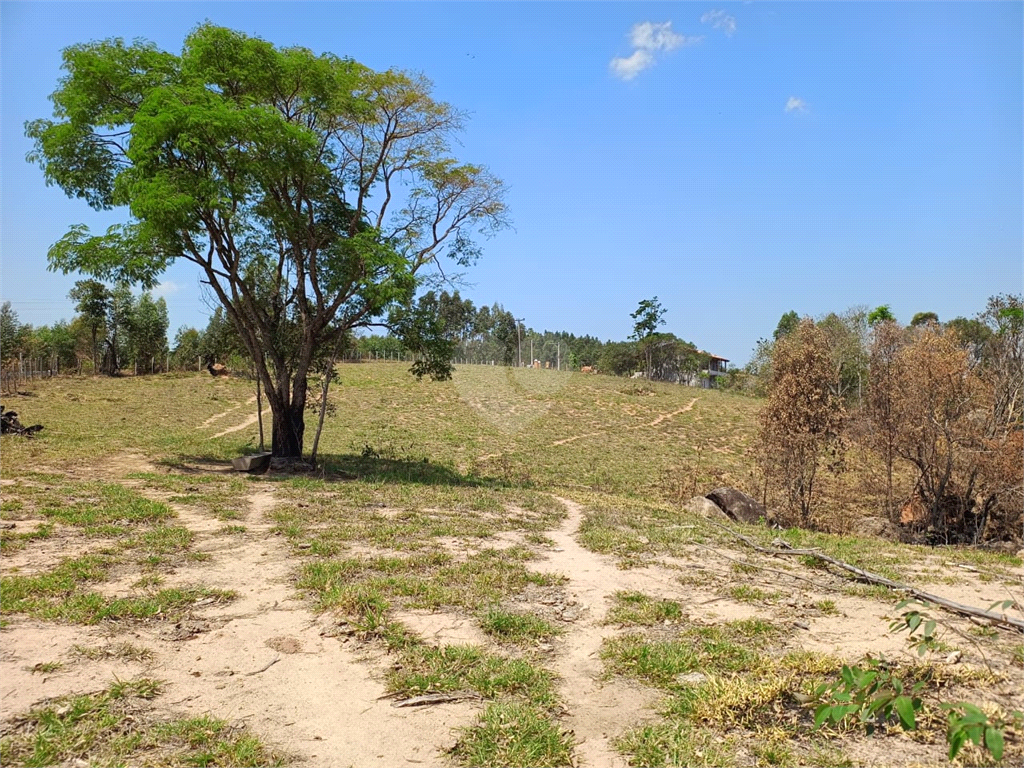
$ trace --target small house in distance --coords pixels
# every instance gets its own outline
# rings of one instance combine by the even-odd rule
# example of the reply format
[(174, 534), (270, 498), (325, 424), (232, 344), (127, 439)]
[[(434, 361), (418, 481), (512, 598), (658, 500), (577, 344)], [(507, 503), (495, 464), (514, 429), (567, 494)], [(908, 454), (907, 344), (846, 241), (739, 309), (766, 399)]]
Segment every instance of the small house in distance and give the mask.
[(713, 388), (717, 386), (716, 379), (727, 374), (729, 360), (725, 358), (701, 351), (697, 353), (696, 365), (688, 371), (681, 371), (669, 379), (687, 386), (706, 388)]
[(709, 360), (708, 364), (708, 368), (702, 371), (702, 381), (701, 386), (708, 388), (715, 386), (714, 380), (718, 377), (726, 375), (728, 370), (728, 359), (714, 355), (708, 355)]

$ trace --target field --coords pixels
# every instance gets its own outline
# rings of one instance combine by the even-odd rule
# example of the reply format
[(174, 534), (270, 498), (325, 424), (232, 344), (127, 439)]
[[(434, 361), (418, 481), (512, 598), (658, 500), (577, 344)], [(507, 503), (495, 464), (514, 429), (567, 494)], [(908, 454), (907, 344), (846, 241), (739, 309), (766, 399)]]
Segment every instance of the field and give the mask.
[[(232, 472), (229, 460), (256, 448), (255, 397), (249, 382), (192, 374), (116, 379), (53, 379), (3, 402), (27, 424), (45, 424), (35, 439), (5, 436), (0, 446), (2, 601), (0, 675), (1, 765), (307, 765), (311, 766), (948, 765), (943, 702), (970, 700), (993, 717), (1022, 707), (1024, 653), (1020, 635), (930, 608), (940, 636), (922, 655), (890, 627), (900, 595), (799, 558), (767, 557), (686, 506), (689, 498), (723, 485), (759, 492), (749, 455), (759, 401), (727, 393), (552, 371), (461, 366), (450, 383), (416, 382), (398, 362), (342, 366), (319, 449), (326, 468), (316, 475), (276, 472), (253, 476)], [(916, 547), (850, 534), (878, 500), (861, 490), (874, 468), (854, 455), (848, 476), (826, 480), (818, 517), (833, 534), (730, 524), (730, 528), (766, 546), (777, 538), (981, 609), (1020, 596), (1021, 559), (1000, 552)], [(814, 725), (814, 689), (869, 653), (886, 657), (885, 672), (923, 685), (917, 731), (886, 722), (869, 737), (857, 723)], [(1001, 761), (968, 742), (955, 764), (1021, 765), (1021, 731), (1009, 730)], [(316, 424), (307, 417), (307, 451)]]

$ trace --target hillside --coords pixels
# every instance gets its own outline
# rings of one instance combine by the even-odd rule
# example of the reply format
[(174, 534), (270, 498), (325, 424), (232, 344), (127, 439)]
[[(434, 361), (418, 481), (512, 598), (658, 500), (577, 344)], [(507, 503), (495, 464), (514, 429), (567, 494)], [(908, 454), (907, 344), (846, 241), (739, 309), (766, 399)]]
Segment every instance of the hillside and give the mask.
[[(416, 382), (398, 362), (342, 366), (320, 447), (325, 475), (232, 473), (228, 461), (256, 445), (255, 400), (248, 382), (202, 375), (47, 381), (3, 404), (47, 428), (34, 440), (4, 436), (0, 456), (3, 491), (2, 764), (74, 763), (369, 765), (948, 765), (943, 702), (965, 700), (982, 705), (991, 718), (1021, 707), (1021, 635), (931, 609), (941, 636), (920, 658), (903, 633), (888, 632), (900, 596), (800, 558), (765, 557), (684, 504), (720, 484), (758, 491), (748, 453), (759, 401), (721, 392), (554, 371), (464, 366), (449, 383)], [(906, 546), (879, 539), (729, 525), (765, 547), (777, 538), (978, 608), (1019, 596), (1021, 559), (993, 552)], [(813, 728), (813, 689), (868, 653), (884, 656), (894, 677), (924, 683), (918, 731), (887, 724), (872, 736), (846, 724)], [(818, 515), (830, 530), (847, 531), (875, 506), (870, 494), (852, 492), (859, 474), (875, 471), (854, 454), (848, 475), (827, 481)], [(1020, 729), (1009, 732), (1000, 765), (1021, 764)], [(992, 764), (992, 757), (969, 743), (957, 759), (966, 764)]]

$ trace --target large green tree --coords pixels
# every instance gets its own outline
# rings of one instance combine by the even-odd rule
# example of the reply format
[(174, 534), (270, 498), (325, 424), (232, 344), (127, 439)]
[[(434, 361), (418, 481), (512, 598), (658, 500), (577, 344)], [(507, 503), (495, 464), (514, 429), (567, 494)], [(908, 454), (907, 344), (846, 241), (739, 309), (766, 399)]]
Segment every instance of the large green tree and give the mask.
[[(408, 329), (418, 314), (399, 311), (411, 303), (420, 278), (445, 255), (466, 266), (480, 254), (474, 237), (505, 225), (504, 185), (479, 165), (461, 164), (451, 156), (450, 142), (463, 126), (463, 114), (432, 98), (428, 80), (396, 71), (376, 72), (351, 60), (298, 48), (283, 48), (207, 23), (189, 35), (179, 56), (142, 41), (126, 44), (118, 39), (75, 45), (63, 51), (65, 74), (52, 97), (55, 116), (26, 125), (36, 147), (29, 158), (39, 162), (48, 181), (97, 208), (127, 207), (131, 219), (97, 236), (76, 225), (49, 252), (50, 267), (67, 272), (77, 270), (101, 279), (125, 278), (150, 286), (174, 259), (193, 262), (239, 334), (264, 385), (273, 414), (273, 451), (276, 456), (301, 457), (308, 375), (316, 357), (331, 349), (353, 329), (394, 322)], [(449, 361), (436, 358), (429, 333), (414, 334), (426, 363), (415, 370), (437, 376), (450, 372)]]

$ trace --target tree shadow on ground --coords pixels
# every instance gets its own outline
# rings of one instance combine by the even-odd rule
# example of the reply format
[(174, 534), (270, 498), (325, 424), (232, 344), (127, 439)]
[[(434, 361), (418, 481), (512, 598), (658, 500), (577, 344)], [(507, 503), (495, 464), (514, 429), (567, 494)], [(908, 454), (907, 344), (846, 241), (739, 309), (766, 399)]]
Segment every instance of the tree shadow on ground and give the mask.
[[(400, 459), (353, 453), (349, 454), (320, 454), (316, 469), (269, 469), (261, 473), (238, 473), (239, 475), (254, 474), (266, 480), (278, 481), (301, 477), (329, 482), (361, 481), (383, 483), (495, 488), (525, 487), (502, 478), (461, 473), (451, 466), (432, 462), (428, 459)], [(229, 474), (234, 472), (231, 461), (215, 455), (189, 455), (179, 454), (156, 463), (171, 470), (185, 474)], [(299, 466), (309, 467), (303, 462)]]

